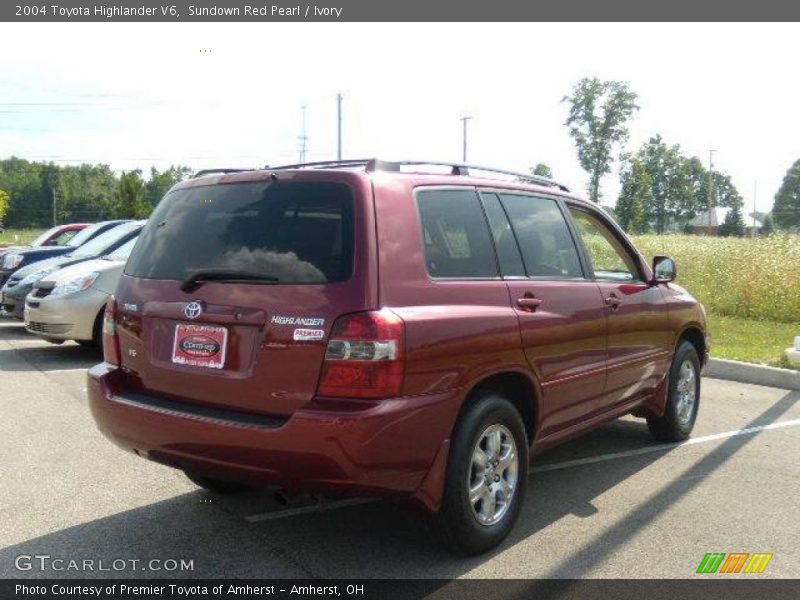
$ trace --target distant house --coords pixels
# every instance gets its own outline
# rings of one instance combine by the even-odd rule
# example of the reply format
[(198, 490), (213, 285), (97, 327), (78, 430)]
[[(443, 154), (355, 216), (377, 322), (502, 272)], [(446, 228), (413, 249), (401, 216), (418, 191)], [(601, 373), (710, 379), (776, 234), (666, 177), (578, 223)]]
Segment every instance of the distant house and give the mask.
[[(687, 223), (687, 232), (695, 234), (706, 234), (717, 235), (719, 230), (719, 226), (723, 223), (728, 213), (731, 209), (728, 207), (715, 206), (711, 210), (709, 223), (709, 212), (705, 211), (699, 214)], [(764, 224), (760, 221), (748, 215), (743, 217), (745, 233), (749, 235), (758, 232)]]

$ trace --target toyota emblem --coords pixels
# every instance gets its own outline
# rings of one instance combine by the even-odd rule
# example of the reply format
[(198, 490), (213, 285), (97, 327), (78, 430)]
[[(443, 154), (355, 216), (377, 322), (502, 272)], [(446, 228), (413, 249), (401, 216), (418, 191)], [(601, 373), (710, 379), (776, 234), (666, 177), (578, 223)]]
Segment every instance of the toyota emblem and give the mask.
[(198, 302), (191, 302), (186, 305), (184, 309), (184, 313), (187, 318), (192, 319), (196, 319), (200, 315), (202, 311), (202, 305)]

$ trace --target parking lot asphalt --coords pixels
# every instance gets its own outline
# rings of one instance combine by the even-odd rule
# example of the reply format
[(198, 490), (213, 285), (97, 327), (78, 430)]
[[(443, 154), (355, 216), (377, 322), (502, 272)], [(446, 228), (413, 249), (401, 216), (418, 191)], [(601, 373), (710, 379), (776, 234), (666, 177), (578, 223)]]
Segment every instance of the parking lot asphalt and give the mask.
[[(682, 445), (655, 445), (642, 419), (624, 418), (533, 458), (529, 493), (514, 532), (500, 548), (486, 555), (467, 559), (451, 556), (433, 542), (421, 514), (397, 502), (379, 501), (332, 508), (324, 512), (269, 518), (283, 507), (265, 490), (225, 497), (200, 491), (180, 473), (119, 450), (98, 433), (89, 413), (85, 396), (85, 369), (99, 360), (96, 353), (69, 342), (58, 347), (36, 339), (15, 322), (0, 323), (0, 577), (338, 577), (665, 578), (691, 577), (706, 552), (769, 552), (774, 556), (763, 574), (746, 577), (800, 577), (800, 393), (704, 378), (700, 414), (692, 440)], [(126, 560), (124, 570), (91, 571), (44, 569), (19, 570), (17, 556), (48, 555), (52, 558), (101, 561), (109, 568), (113, 559)], [(151, 560), (193, 560), (192, 571), (153, 571), (141, 566)]]

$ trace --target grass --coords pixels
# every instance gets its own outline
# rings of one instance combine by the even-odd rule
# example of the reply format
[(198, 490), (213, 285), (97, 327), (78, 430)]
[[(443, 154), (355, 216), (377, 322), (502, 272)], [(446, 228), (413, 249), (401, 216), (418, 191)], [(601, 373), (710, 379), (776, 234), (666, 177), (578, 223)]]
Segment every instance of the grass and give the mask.
[(711, 355), (715, 357), (785, 368), (789, 367), (784, 353), (785, 349), (792, 346), (795, 335), (800, 335), (800, 324), (791, 324), (766, 321), (756, 321), (744, 318), (715, 315), (710, 313), (708, 317), (708, 325), (711, 336)]
[(23, 245), (32, 241), (44, 231), (44, 229), (7, 229), (2, 233), (0, 233), (0, 246), (13, 245)]
[(678, 283), (685, 287), (703, 303), (709, 312), (723, 316), (741, 317), (759, 321), (770, 321), (800, 324), (800, 235), (782, 234), (756, 238), (727, 238), (689, 235), (654, 235), (634, 236), (634, 242), (650, 261), (654, 255), (671, 255), (678, 265)]
[(705, 305), (708, 315), (712, 356), (780, 367), (789, 367), (784, 354), (800, 331), (800, 235), (782, 234), (755, 238), (727, 238), (691, 235), (634, 235), (634, 242), (650, 261), (654, 255), (668, 255), (674, 258), (678, 267), (678, 283), (686, 288)]

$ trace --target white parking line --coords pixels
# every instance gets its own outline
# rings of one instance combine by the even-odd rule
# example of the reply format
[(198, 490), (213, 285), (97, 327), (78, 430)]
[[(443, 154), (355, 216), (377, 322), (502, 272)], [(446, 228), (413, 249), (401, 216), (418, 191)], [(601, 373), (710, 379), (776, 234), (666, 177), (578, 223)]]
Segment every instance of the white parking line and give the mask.
[(800, 426), (800, 418), (791, 420), (782, 421), (760, 426), (749, 427), (690, 439), (683, 442), (668, 444), (662, 444), (620, 452), (604, 454), (596, 456), (544, 465), (529, 469), (530, 473), (546, 472), (602, 462), (663, 451), (676, 448), (707, 443), (736, 436), (753, 434), (761, 431)]
[(88, 368), (40, 368), (40, 371), (46, 374), (53, 373), (65, 373), (80, 372), (84, 372), (88, 371)]

